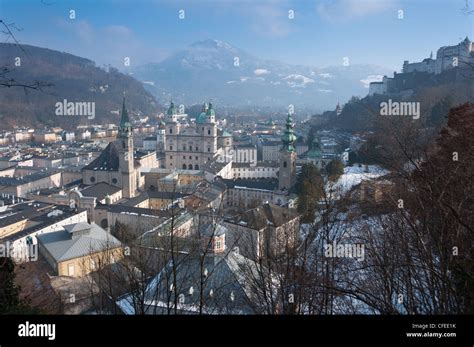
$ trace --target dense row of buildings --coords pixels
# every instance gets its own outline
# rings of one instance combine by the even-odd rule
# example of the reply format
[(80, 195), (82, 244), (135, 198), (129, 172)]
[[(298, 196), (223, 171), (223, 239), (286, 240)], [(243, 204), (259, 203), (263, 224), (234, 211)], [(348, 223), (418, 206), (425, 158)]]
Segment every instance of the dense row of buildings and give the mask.
[[(217, 122), (213, 104), (205, 104), (197, 119), (178, 113), (172, 103), (154, 135), (143, 138), (138, 149), (134, 141), (136, 135), (124, 100), (121, 113), (120, 123), (113, 141), (103, 141), (98, 147), (96, 141), (74, 142), (68, 146), (52, 141), (43, 152), (32, 145), (18, 146), (15, 153), (9, 152), (1, 162), (0, 174), (2, 205), (0, 209), (0, 242), (8, 248), (11, 256), (19, 262), (41, 259), (46, 274), (63, 278), (73, 287), (77, 284), (72, 278), (81, 280), (96, 272), (99, 266), (119, 264), (126, 255), (128, 239), (120, 237), (116, 230), (124, 228), (147, 243), (155, 242), (155, 236), (162, 237), (172, 232), (186, 242), (194, 242), (196, 234), (209, 236), (208, 258), (221, 257), (224, 261), (251, 262), (263, 257), (275, 257), (297, 239), (299, 231), (299, 217), (295, 210), (293, 188), (296, 178), (297, 166), (308, 160), (297, 141), (292, 117), (288, 114), (282, 133), (272, 124), (260, 136), (234, 135)], [(116, 303), (125, 312), (128, 306), (122, 301)], [(234, 310), (244, 312), (245, 308), (240, 306)], [(236, 271), (225, 266), (222, 271)], [(270, 146), (276, 153), (268, 154)], [(183, 255), (191, 251), (183, 248)], [(241, 293), (237, 287), (232, 293)], [(315, 157), (323, 157), (319, 151)], [(177, 214), (170, 217), (170, 211)]]

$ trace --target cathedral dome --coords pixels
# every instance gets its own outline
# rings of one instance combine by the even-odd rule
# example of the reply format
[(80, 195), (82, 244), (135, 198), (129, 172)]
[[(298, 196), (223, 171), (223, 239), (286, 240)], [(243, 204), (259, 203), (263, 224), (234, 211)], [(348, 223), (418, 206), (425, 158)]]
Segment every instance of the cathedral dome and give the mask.
[(203, 106), (202, 111), (198, 117), (197, 116), (196, 123), (199, 124), (210, 123), (214, 122), (215, 118), (215, 112), (213, 108), (212, 103), (207, 104), (206, 102)]
[(201, 112), (197, 118), (195, 123), (202, 124), (207, 122), (207, 117), (205, 112)]

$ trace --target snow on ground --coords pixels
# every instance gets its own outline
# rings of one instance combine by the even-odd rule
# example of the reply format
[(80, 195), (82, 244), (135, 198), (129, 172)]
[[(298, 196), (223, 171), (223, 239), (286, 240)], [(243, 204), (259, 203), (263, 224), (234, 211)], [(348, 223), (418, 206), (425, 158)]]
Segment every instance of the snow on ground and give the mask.
[(344, 195), (349, 191), (355, 186), (361, 183), (362, 181), (374, 179), (385, 175), (389, 173), (388, 171), (376, 165), (370, 165), (367, 167), (363, 164), (360, 168), (357, 163), (353, 166), (349, 166), (344, 168), (344, 174), (340, 176), (338, 180), (334, 183), (328, 182), (326, 189), (327, 188), (329, 195), (331, 190), (337, 195)]

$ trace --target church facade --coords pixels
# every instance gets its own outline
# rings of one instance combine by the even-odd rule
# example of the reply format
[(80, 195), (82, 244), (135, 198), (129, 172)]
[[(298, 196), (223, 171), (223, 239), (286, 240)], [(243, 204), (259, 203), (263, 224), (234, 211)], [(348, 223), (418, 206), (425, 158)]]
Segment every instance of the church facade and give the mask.
[(165, 126), (166, 131), (165, 144), (165, 168), (172, 170), (176, 169), (187, 170), (202, 170), (206, 163), (212, 162), (218, 153), (218, 130), (216, 122), (215, 112), (211, 103), (204, 105), (200, 114), (194, 123), (190, 123), (186, 120), (181, 120), (173, 103), (172, 102), (167, 112)]
[(124, 97), (118, 136), (116, 140), (110, 143), (98, 157), (82, 169), (82, 174), (83, 184), (88, 185), (93, 185), (103, 182), (122, 189), (122, 195), (125, 199), (135, 197), (137, 192), (138, 177), (137, 168), (135, 167), (134, 156), (133, 130), (129, 118)]

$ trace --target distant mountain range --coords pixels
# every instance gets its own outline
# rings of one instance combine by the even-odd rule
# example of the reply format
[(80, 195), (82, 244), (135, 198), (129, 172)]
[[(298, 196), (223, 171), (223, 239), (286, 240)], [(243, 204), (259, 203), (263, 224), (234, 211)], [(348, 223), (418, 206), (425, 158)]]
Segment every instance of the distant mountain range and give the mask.
[[(132, 116), (142, 114), (151, 115), (161, 110), (160, 106), (152, 95), (144, 89), (143, 85), (132, 77), (112, 68), (99, 68), (93, 61), (58, 51), (26, 45), (22, 45), (23, 50), (17, 45), (5, 43), (0, 43), (0, 82), (12, 79), (19, 83), (29, 84), (38, 81), (52, 83), (51, 87), (44, 88), (42, 91), (30, 90), (19, 87), (0, 87), (0, 129), (7, 129), (16, 125), (21, 126), (25, 125), (38, 127), (55, 126), (71, 127), (78, 124), (102, 124), (106, 122), (118, 123), (119, 119), (118, 112), (121, 108), (124, 91), (127, 99), (127, 105)], [(70, 102), (95, 102), (95, 119), (89, 119), (85, 116), (59, 116), (55, 114), (57, 101), (62, 103), (65, 99)]]
[(160, 102), (165, 103), (171, 100), (187, 105), (211, 100), (220, 105), (237, 106), (253, 105), (260, 106), (286, 106), (290, 104), (309, 106), (322, 110), (334, 109), (338, 102), (345, 102), (353, 96), (365, 96), (368, 92), (368, 83), (384, 76), (394, 73), (389, 69), (374, 65), (355, 65), (343, 66), (341, 56), (341, 65), (321, 68), (316, 67), (292, 65), (255, 57), (242, 50), (222, 41), (214, 40), (206, 40), (197, 42), (158, 63), (151, 63), (134, 68), (131, 73), (145, 85), (147, 89), (155, 95)]

